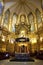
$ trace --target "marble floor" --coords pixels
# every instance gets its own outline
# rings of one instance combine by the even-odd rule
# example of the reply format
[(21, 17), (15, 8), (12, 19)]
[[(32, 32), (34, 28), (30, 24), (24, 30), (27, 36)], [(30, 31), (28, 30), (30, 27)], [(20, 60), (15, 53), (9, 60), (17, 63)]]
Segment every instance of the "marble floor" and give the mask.
[(35, 62), (10, 62), (10, 60), (0, 60), (0, 65), (43, 65), (43, 60), (39, 60), (35, 59)]

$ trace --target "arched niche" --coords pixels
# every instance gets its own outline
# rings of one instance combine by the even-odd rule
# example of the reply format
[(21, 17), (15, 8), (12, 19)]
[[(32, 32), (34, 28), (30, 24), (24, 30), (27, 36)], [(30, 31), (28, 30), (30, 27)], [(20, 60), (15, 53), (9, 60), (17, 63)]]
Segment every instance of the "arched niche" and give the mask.
[(31, 31), (32, 33), (35, 29), (34, 22), (34, 16), (31, 11), (28, 16), (28, 23), (30, 24), (31, 28), (30, 27)]
[(4, 27), (8, 28), (9, 26), (9, 22), (10, 16), (10, 12), (11, 11), (7, 10), (4, 15), (4, 18), (3, 23)]
[(15, 26), (17, 22), (17, 17), (18, 17), (16, 13), (14, 13), (12, 19), (12, 32), (15, 32)]
[(35, 14), (36, 12), (36, 19), (38, 26), (39, 29), (42, 25), (42, 22), (41, 13), (38, 8), (37, 10), (36, 8)]

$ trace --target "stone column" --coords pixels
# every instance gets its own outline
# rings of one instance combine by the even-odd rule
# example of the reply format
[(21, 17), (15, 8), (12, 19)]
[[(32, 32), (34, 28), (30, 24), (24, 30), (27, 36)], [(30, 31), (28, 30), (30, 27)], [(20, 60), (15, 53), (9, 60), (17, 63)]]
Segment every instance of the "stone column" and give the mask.
[(41, 50), (40, 49), (40, 37), (38, 33), (38, 35), (37, 46), (37, 51)]

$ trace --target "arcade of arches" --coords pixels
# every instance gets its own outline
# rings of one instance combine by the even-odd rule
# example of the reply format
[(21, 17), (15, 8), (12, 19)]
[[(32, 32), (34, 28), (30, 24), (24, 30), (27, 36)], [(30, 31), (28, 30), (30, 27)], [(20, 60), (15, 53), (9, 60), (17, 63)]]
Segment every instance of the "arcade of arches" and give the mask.
[(0, 52), (9, 52), (24, 53), (35, 52), (36, 51), (43, 50), (43, 12), (42, 3), (41, 2), (43, 1), (39, 0), (24, 0), (26, 1), (22, 0), (12, 0), (12, 2), (9, 0), (2, 0), (4, 1), (1, 0), (0, 3)]

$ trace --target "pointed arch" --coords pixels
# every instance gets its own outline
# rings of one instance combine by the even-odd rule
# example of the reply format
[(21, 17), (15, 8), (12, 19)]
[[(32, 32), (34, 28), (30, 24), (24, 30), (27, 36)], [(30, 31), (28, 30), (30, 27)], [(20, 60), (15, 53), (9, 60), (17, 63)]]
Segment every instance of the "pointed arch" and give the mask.
[(15, 32), (15, 25), (17, 22), (17, 17), (18, 17), (16, 13), (13, 14), (12, 23), (12, 32)]
[(31, 11), (28, 15), (28, 21), (31, 26), (30, 30), (31, 28), (31, 32), (33, 32), (35, 30), (34, 21), (34, 16)]
[(5, 12), (4, 17), (3, 23), (6, 28), (10, 27), (9, 26), (9, 23), (10, 13), (9, 9)]
[(41, 25), (42, 27), (42, 22), (41, 13), (38, 8), (37, 8), (35, 12), (36, 14), (36, 19), (38, 26), (39, 29)]

